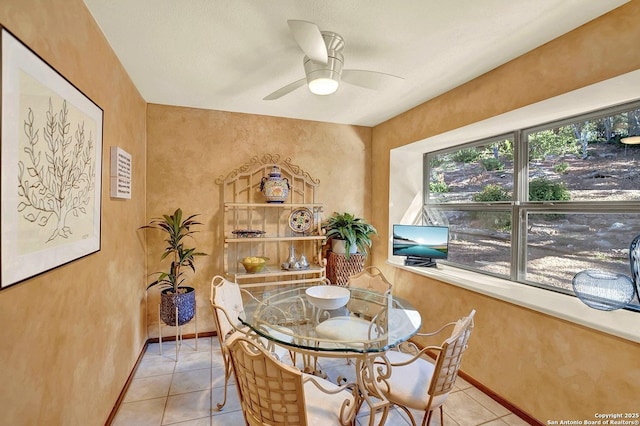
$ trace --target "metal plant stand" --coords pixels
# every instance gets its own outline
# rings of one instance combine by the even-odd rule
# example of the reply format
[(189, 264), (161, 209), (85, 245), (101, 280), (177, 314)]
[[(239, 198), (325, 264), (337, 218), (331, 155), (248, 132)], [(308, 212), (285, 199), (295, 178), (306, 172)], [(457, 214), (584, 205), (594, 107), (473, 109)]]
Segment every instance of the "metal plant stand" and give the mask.
[[(173, 324), (164, 324), (167, 326), (176, 328), (176, 335), (175, 339), (176, 343), (175, 347), (176, 349), (176, 355), (175, 362), (179, 361), (178, 360), (179, 352), (181, 348), (183, 338), (183, 334), (182, 329), (183, 325), (179, 325), (179, 310), (177, 306), (175, 315), (176, 321), (175, 325)], [(162, 357), (163, 354), (162, 345), (162, 325), (164, 322), (160, 316), (160, 302), (158, 305), (158, 320), (159, 342), (159, 353)], [(198, 340), (198, 336), (197, 315), (194, 315), (195, 335), (195, 351), (197, 351)]]

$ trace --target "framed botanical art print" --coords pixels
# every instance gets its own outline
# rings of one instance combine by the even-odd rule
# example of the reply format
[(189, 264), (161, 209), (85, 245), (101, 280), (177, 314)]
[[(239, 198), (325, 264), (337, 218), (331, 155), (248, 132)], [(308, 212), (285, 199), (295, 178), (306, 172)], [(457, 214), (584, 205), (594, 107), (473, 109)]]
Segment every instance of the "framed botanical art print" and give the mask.
[(2, 27), (1, 32), (2, 82), (1, 127), (1, 243), (1, 289), (100, 250), (101, 238), (101, 189), (103, 110), (8, 31)]

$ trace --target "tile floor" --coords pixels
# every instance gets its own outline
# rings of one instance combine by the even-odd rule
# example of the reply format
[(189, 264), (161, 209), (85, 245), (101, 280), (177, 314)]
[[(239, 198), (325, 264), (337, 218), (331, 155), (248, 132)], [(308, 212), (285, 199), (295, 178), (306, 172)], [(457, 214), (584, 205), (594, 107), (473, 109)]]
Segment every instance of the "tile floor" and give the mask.
[[(224, 379), (224, 368), (218, 341), (215, 337), (198, 338), (198, 347), (195, 351), (195, 340), (184, 340), (177, 363), (175, 361), (175, 342), (163, 342), (163, 356), (159, 355), (159, 347), (157, 343), (149, 345), (135, 373), (133, 380), (113, 421), (112, 426), (152, 426), (169, 425), (192, 426), (240, 426), (245, 424), (232, 377), (230, 384), (227, 404), (221, 412), (215, 411), (216, 403), (222, 400)], [(457, 379), (455, 391), (450, 395), (444, 407), (446, 426), (475, 426), (480, 425), (493, 426), (506, 425), (527, 426), (525, 422), (461, 378)], [(333, 381), (339, 375), (349, 375), (354, 367), (347, 365), (344, 359), (321, 358), (320, 365)], [(402, 410), (392, 408), (385, 425), (396, 426), (406, 426), (411, 424)], [(364, 406), (358, 417), (358, 425), (368, 425), (369, 415)], [(439, 425), (439, 416), (435, 416), (432, 425)], [(422, 421), (418, 414), (417, 421)]]

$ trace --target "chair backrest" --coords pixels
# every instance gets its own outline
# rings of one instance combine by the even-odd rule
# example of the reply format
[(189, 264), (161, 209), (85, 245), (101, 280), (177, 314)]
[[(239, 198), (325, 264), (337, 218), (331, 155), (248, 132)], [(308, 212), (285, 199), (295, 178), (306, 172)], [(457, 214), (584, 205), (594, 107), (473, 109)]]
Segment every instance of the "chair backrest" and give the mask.
[(632, 241), (630, 245), (629, 254), (630, 266), (632, 277), (633, 282), (635, 283), (636, 295), (640, 301), (640, 235), (637, 235)]
[(250, 340), (237, 334), (226, 341), (235, 375), (240, 402), (247, 424), (254, 426), (271, 425), (275, 426), (306, 425), (307, 421), (302, 374), (299, 370), (281, 363), (276, 360), (262, 347)]
[(374, 266), (363, 268), (361, 272), (348, 278), (347, 286), (371, 290), (382, 294), (391, 292), (392, 285), (385, 277), (380, 269)]
[(473, 318), (476, 310), (472, 310), (469, 315), (458, 320), (449, 338), (445, 340), (435, 362), (434, 372), (429, 389), (429, 394), (433, 397), (450, 392), (454, 385), (459, 371), (462, 356), (467, 347), (467, 343), (474, 325)]
[[(373, 266), (365, 268), (360, 272), (350, 277), (346, 285), (348, 287), (368, 290), (383, 295), (387, 295), (391, 294), (392, 285), (384, 276), (378, 268)], [(361, 300), (357, 297), (352, 297), (346, 305), (350, 312), (365, 316), (370, 319), (378, 316), (387, 308), (387, 304), (382, 297), (374, 300)], [(380, 306), (375, 306), (377, 304)]]
[(239, 327), (240, 323), (238, 317), (244, 310), (242, 295), (238, 284), (230, 281), (221, 276), (217, 275), (213, 277), (211, 284), (210, 301), (212, 305), (215, 324), (219, 341), (222, 346), (229, 334)]

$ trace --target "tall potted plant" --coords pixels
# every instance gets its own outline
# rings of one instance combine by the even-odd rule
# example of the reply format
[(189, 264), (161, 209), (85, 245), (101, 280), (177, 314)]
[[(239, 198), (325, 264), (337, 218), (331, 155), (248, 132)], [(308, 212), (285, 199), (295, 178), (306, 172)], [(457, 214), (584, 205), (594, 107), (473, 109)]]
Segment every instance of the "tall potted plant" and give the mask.
[(185, 282), (185, 269), (189, 269), (195, 273), (194, 261), (196, 256), (205, 256), (205, 253), (197, 252), (195, 248), (185, 247), (185, 240), (192, 237), (195, 232), (192, 227), (203, 224), (194, 219), (199, 215), (192, 215), (183, 219), (183, 211), (179, 208), (171, 215), (165, 215), (161, 218), (153, 218), (148, 225), (141, 227), (141, 229), (153, 229), (163, 231), (166, 235), (166, 246), (160, 260), (167, 258), (171, 261), (168, 271), (163, 271), (152, 273), (158, 277), (148, 285), (147, 289), (157, 285), (163, 287), (161, 294), (160, 317), (168, 325), (176, 325), (176, 306), (178, 309), (178, 325), (182, 325), (190, 321), (195, 316), (195, 288), (181, 285)]
[[(332, 242), (332, 250), (336, 253), (344, 253), (347, 260), (350, 255), (358, 251), (366, 256), (372, 244), (371, 235), (377, 235), (377, 229), (365, 220), (347, 212), (343, 213), (334, 212), (334, 214), (323, 222), (322, 227), (326, 232), (325, 237)], [(341, 244), (344, 248), (340, 248)]]

